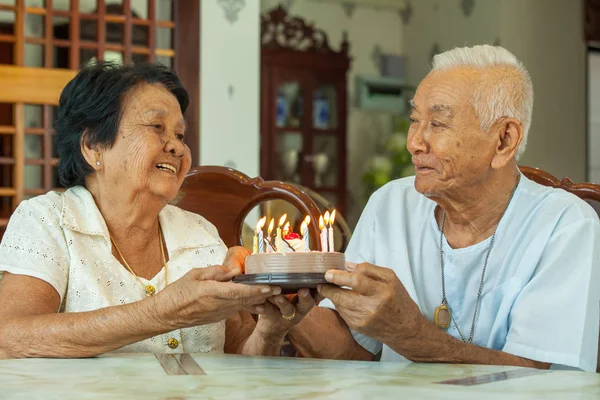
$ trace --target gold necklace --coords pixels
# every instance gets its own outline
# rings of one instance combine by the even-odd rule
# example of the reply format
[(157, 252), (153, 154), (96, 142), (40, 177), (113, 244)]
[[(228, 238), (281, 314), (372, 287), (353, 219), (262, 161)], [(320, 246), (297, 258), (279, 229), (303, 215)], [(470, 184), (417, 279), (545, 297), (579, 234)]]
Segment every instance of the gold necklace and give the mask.
[[(124, 263), (127, 268), (130, 272), (144, 288), (147, 296), (151, 296), (156, 293), (156, 289), (152, 284), (145, 285), (138, 276), (131, 268), (123, 256), (111, 235), (109, 235), (112, 243), (117, 251), (121, 259)], [(165, 269), (165, 286), (169, 285), (168, 284), (168, 271), (166, 259), (164, 250), (162, 229), (159, 224), (159, 238), (160, 242), (163, 265)]]

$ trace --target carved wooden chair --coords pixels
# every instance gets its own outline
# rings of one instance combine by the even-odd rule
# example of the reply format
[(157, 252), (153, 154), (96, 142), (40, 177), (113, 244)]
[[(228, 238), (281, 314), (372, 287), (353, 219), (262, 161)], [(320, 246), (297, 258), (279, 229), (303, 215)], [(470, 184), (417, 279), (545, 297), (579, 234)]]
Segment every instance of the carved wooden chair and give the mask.
[[(600, 215), (600, 185), (591, 183), (575, 183), (568, 178), (559, 179), (547, 172), (536, 168), (524, 166), (520, 166), (519, 168), (524, 175), (530, 179), (542, 185), (560, 188), (576, 195), (581, 199), (587, 201)], [(600, 373), (600, 336), (599, 334), (598, 355), (597, 372)]]
[[(294, 185), (276, 181), (264, 181), (260, 177), (251, 178), (240, 172), (229, 168), (217, 166), (201, 166), (192, 168), (186, 177), (182, 186), (180, 195), (176, 202), (179, 207), (201, 215), (217, 227), (220, 236), (228, 247), (239, 245), (243, 245), (243, 232), (245, 218), (256, 207), (269, 200), (282, 200), (288, 202), (298, 210), (300, 215), (304, 216), (309, 215), (312, 221), (318, 221), (321, 214), (318, 207), (309, 195)], [(309, 227), (312, 249), (321, 250), (317, 224), (311, 223)]]
[(526, 166), (520, 166), (519, 168), (524, 175), (530, 179), (542, 185), (560, 188), (574, 194), (584, 200), (591, 202), (600, 202), (600, 185), (591, 183), (575, 183), (568, 178), (559, 179), (551, 174), (540, 169)]
[[(218, 230), (220, 236), (228, 247), (239, 245), (243, 245), (244, 222), (249, 213), (256, 207), (269, 200), (282, 200), (288, 202), (299, 211), (298, 216), (304, 216), (309, 215), (312, 221), (318, 221), (321, 214), (319, 208), (309, 195), (296, 186), (282, 182), (274, 181), (265, 181), (259, 177), (251, 178), (240, 172), (229, 168), (217, 166), (202, 166), (192, 168), (185, 179), (178, 197), (175, 202), (181, 208), (201, 215), (211, 222)], [(321, 250), (317, 224), (311, 223), (310, 227), (311, 247), (316, 250)], [(284, 342), (281, 354), (285, 356), (296, 356), (296, 351), (289, 343)]]

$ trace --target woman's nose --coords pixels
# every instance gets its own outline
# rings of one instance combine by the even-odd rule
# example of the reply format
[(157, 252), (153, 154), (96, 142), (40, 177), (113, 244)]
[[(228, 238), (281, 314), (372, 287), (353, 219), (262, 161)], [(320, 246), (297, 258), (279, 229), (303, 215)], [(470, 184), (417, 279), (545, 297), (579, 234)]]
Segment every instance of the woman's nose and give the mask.
[(170, 136), (166, 142), (165, 145), (165, 151), (171, 153), (173, 156), (178, 157), (182, 157), (184, 154), (185, 147), (184, 143), (177, 139), (177, 138)]

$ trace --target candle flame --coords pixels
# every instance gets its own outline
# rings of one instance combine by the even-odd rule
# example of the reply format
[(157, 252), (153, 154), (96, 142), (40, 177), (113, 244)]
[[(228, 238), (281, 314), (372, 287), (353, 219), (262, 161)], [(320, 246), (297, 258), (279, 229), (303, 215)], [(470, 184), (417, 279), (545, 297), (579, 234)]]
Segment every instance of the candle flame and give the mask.
[(269, 225), (268, 230), (268, 236), (270, 237), (272, 233), (274, 226), (274, 218), (272, 218)]
[(284, 214), (279, 220), (278, 226), (281, 227), (283, 225), (287, 218), (287, 214)]
[(330, 214), (327, 210), (324, 216), (324, 221), (325, 225), (329, 225), (330, 218)]
[(284, 234), (286, 235), (288, 234), (290, 229), (290, 224), (288, 220), (285, 225), (283, 229)]
[(256, 233), (257, 233), (262, 230), (266, 222), (266, 217), (262, 217), (257, 223), (256, 228)]
[(309, 215), (307, 215), (304, 220), (304, 222), (307, 224), (305, 225), (309, 225), (311, 221), (311, 219)]
[(319, 226), (320, 230), (323, 230), (325, 226), (323, 216), (321, 215), (319, 219)]
[(334, 224), (336, 214), (336, 210), (334, 209), (331, 214), (330, 217), (329, 222), (332, 227)]

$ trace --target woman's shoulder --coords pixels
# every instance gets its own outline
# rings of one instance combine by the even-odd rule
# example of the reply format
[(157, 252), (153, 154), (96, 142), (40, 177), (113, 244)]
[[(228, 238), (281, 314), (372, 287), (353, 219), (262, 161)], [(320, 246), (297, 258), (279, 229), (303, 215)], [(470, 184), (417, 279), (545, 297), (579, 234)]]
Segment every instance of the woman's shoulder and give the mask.
[(193, 238), (200, 244), (205, 246), (212, 244), (222, 244), (218, 230), (212, 223), (202, 216), (173, 205), (168, 205), (160, 212), (161, 224), (172, 232), (180, 232), (182, 237), (181, 240)]
[(30, 217), (34, 215), (59, 220), (62, 211), (64, 199), (64, 192), (51, 191), (45, 194), (36, 196), (22, 201), (16, 209), (13, 215), (22, 216), (28, 216)]

